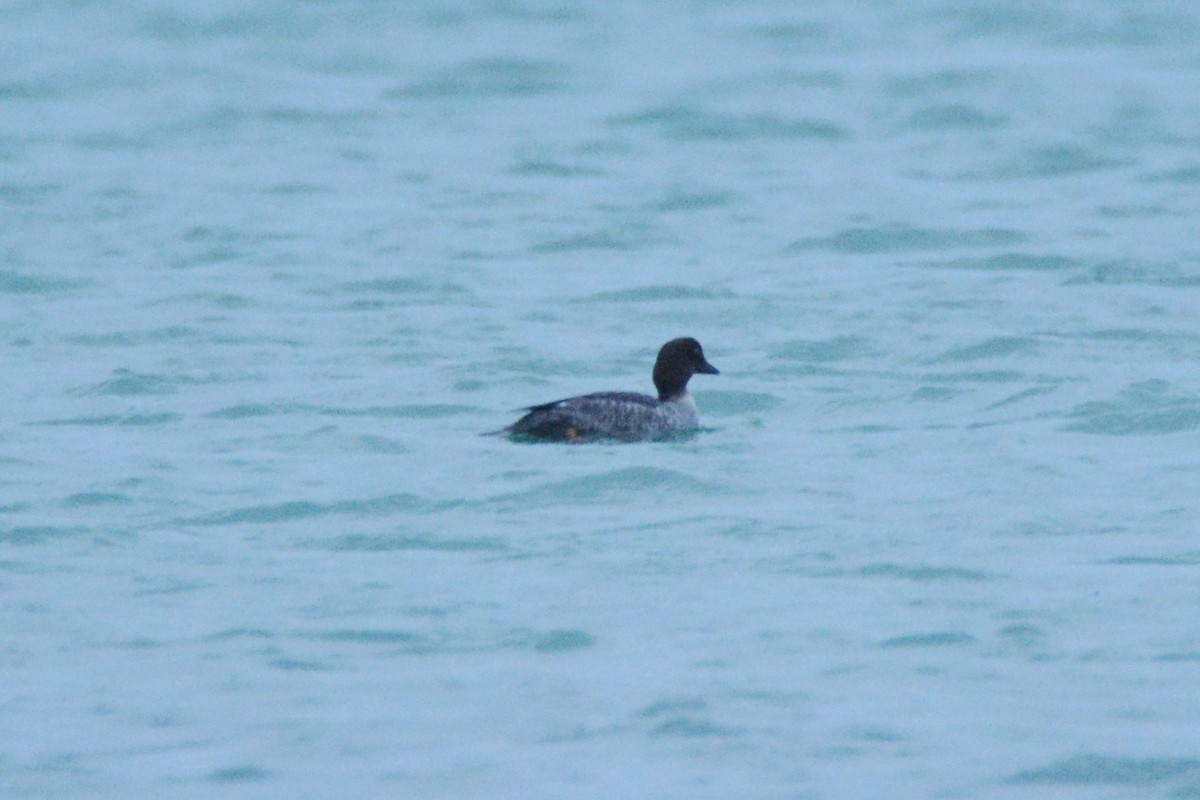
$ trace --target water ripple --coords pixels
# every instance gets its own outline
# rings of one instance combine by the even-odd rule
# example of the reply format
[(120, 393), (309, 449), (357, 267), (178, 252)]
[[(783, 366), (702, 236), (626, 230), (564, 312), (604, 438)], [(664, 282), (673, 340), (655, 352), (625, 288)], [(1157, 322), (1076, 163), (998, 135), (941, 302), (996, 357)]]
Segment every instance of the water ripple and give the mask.
[(770, 354), (772, 358), (795, 361), (826, 363), (865, 357), (871, 354), (872, 350), (869, 339), (859, 336), (841, 336), (830, 339), (817, 340), (803, 339), (793, 340), (774, 347)]
[(930, 266), (960, 269), (1004, 272), (1013, 271), (1023, 271), (1046, 272), (1063, 271), (1081, 266), (1079, 260), (1057, 255), (1045, 255), (1017, 252), (1010, 252), (996, 255), (974, 258), (961, 258), (945, 261), (937, 261), (929, 262)]
[(432, 551), (458, 552), (499, 551), (507, 549), (507, 543), (502, 537), (465, 537), (399, 534), (400, 533), (367, 535), (363, 534), (344, 535), (320, 546), (334, 551), (353, 552)]
[(88, 507), (106, 505), (128, 505), (134, 502), (132, 498), (125, 494), (105, 492), (80, 492), (66, 498), (63, 504), (67, 507), (72, 508)]
[(1007, 117), (997, 114), (990, 114), (973, 106), (962, 103), (952, 103), (927, 106), (911, 113), (906, 120), (905, 126), (910, 129), (927, 131), (974, 130), (993, 130), (1003, 127), (1007, 124)]
[(880, 563), (866, 566), (858, 570), (858, 574), (865, 577), (884, 577), (923, 583), (946, 581), (985, 581), (995, 577), (991, 573), (951, 566), (942, 566), (920, 565), (915, 566), (889, 563)]
[(1123, 259), (1103, 262), (1092, 267), (1083, 275), (1068, 280), (1066, 285), (1085, 285), (1096, 284), (1119, 285), (1151, 285), (1188, 288), (1200, 285), (1200, 270), (1193, 269), (1185, 271), (1181, 264), (1142, 261), (1130, 259)]
[(636, 713), (637, 718), (653, 723), (648, 733), (653, 736), (664, 736), (689, 738), (706, 737), (731, 737), (739, 732), (732, 727), (715, 722), (708, 713), (708, 703), (701, 699), (662, 700), (649, 706)]
[(552, 61), (514, 58), (489, 58), (469, 61), (437, 71), (426, 77), (389, 91), (386, 96), (393, 99), (413, 98), (417, 99), (530, 97), (560, 92), (568, 87), (567, 77), (571, 70), (566, 64)]
[(0, 543), (21, 545), (38, 544), (61, 539), (76, 537), (90, 533), (89, 529), (78, 527), (62, 527), (46, 525), (37, 525), (33, 526), (16, 526), (5, 528), (0, 528)]
[(723, 290), (713, 290), (682, 285), (656, 285), (623, 290), (601, 292), (577, 298), (572, 298), (572, 302), (583, 303), (625, 303), (648, 302), (698, 301), (706, 300), (727, 299), (733, 296), (730, 292)]
[(1019, 784), (1057, 784), (1079, 786), (1112, 786), (1149, 787), (1170, 780), (1186, 777), (1200, 778), (1200, 760), (1192, 758), (1134, 758), (1092, 755), (1082, 755), (1055, 762), (1043, 767), (1020, 772), (1010, 778), (1008, 782)]
[(787, 247), (785, 252), (791, 254), (814, 250), (825, 250), (841, 253), (890, 253), (920, 250), (935, 250), (956, 248), (1004, 247), (1024, 242), (1027, 237), (1018, 231), (1004, 228), (960, 229), (948, 229), (920, 228), (907, 225), (890, 225), (870, 228), (850, 228), (826, 237), (815, 237), (798, 240)]
[(884, 648), (919, 648), (953, 646), (971, 644), (976, 641), (975, 637), (965, 632), (949, 631), (932, 633), (904, 635), (887, 639), (879, 645)]
[(628, 502), (632, 496), (641, 493), (678, 493), (701, 496), (723, 491), (721, 487), (699, 480), (681, 472), (651, 467), (629, 467), (621, 469), (552, 482), (527, 490), (500, 496), (489, 502), (520, 507), (541, 507), (580, 503), (599, 504), (611, 502)]
[(48, 295), (84, 287), (88, 283), (79, 280), (44, 276), (36, 276), (8, 271), (0, 271), (0, 294), (29, 294)]
[(1200, 428), (1200, 397), (1172, 393), (1167, 382), (1155, 380), (1130, 385), (1113, 400), (1088, 402), (1077, 406), (1067, 415), (1077, 421), (1064, 426), (1064, 430), (1083, 433), (1118, 436), (1129, 435), (1158, 435), (1192, 431)]
[(994, 337), (973, 344), (956, 347), (941, 354), (934, 359), (934, 363), (954, 363), (1007, 357), (1019, 354), (1030, 354), (1036, 350), (1037, 342), (1033, 339), (1025, 337)]
[[(467, 294), (466, 288), (459, 284), (443, 280), (423, 277), (405, 277), (346, 282), (336, 287), (338, 291), (354, 294), (371, 295), (398, 295), (404, 297), (410, 297), (415, 295), (432, 296), (446, 298)], [(324, 289), (313, 293), (324, 293)]]
[(663, 244), (671, 239), (661, 228), (643, 223), (626, 223), (614, 226), (547, 239), (531, 245), (529, 249), (532, 254), (549, 255), (592, 250), (633, 251)]
[(1098, 172), (1128, 166), (1134, 163), (1131, 159), (1107, 156), (1087, 147), (1076, 145), (1051, 145), (1029, 150), (996, 169), (992, 177), (1004, 179), (1029, 178), (1051, 178)]
[(337, 515), (360, 516), (384, 516), (397, 513), (438, 511), (453, 507), (454, 503), (436, 502), (410, 494), (393, 494), (381, 497), (325, 503), (299, 500), (267, 505), (259, 505), (200, 515), (178, 520), (181, 525), (196, 525), (267, 524)]
[(848, 131), (836, 124), (821, 120), (783, 117), (772, 113), (722, 113), (685, 106), (669, 106), (611, 118), (610, 123), (616, 126), (650, 127), (665, 138), (682, 141), (706, 140), (731, 142), (761, 139), (788, 139), (828, 141), (840, 141), (848, 138)]
[(124, 397), (171, 394), (177, 390), (177, 384), (189, 381), (185, 379), (137, 372), (123, 368), (113, 371), (113, 377), (99, 383), (74, 390), (73, 393), (84, 396), (109, 396)]
[(272, 773), (265, 768), (252, 764), (243, 764), (219, 769), (209, 772), (206, 778), (208, 782), (220, 784), (242, 784), (263, 781), (272, 777)]
[(131, 427), (156, 426), (179, 422), (183, 420), (183, 416), (177, 413), (165, 412), (157, 413), (135, 413), (48, 419), (27, 423), (36, 426), (110, 426)]

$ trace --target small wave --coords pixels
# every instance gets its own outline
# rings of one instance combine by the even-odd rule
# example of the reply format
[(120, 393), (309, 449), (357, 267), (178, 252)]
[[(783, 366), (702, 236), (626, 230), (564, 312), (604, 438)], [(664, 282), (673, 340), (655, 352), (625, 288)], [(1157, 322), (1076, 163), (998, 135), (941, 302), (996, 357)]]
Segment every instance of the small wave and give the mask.
[(1154, 556), (1140, 555), (1125, 556), (1112, 559), (1107, 563), (1119, 565), (1154, 566), (1186, 566), (1191, 567), (1200, 566), (1200, 551), (1186, 552), (1168, 555), (1158, 555)]
[(503, 538), (494, 536), (486, 537), (466, 537), (400, 534), (378, 534), (374, 535), (355, 534), (338, 537), (322, 546), (334, 551), (357, 552), (430, 551), (459, 552), (500, 551), (507, 549), (507, 543)]
[(956, 363), (1007, 357), (1022, 354), (1031, 354), (1036, 350), (1037, 342), (1033, 339), (1026, 337), (993, 337), (973, 344), (947, 350), (934, 359), (934, 363)]
[(1164, 381), (1148, 381), (1129, 386), (1113, 400), (1083, 403), (1068, 413), (1075, 421), (1064, 426), (1064, 430), (1082, 433), (1106, 435), (1158, 435), (1192, 431), (1200, 428), (1200, 397), (1172, 394)]
[(954, 646), (971, 644), (976, 641), (975, 637), (963, 632), (949, 631), (942, 632), (919, 634), (911, 634), (890, 638), (882, 642), (880, 646), (886, 648), (920, 648)]
[(107, 505), (127, 505), (133, 502), (132, 498), (124, 494), (104, 492), (83, 492), (70, 495), (63, 501), (64, 506), (74, 508)]
[(886, 93), (902, 98), (965, 93), (977, 93), (989, 88), (996, 82), (999, 73), (993, 70), (977, 69), (949, 69), (890, 79), (885, 84)]
[(567, 65), (553, 61), (512, 58), (489, 58), (473, 60), (433, 72), (428, 76), (387, 92), (386, 96), (391, 99), (496, 98), (530, 97), (560, 92), (568, 89), (571, 70)]
[(8, 271), (0, 271), (0, 294), (52, 294), (79, 288), (88, 285), (83, 281), (61, 278), (29, 275)]
[(85, 396), (110, 396), (123, 397), (170, 394), (176, 391), (181, 379), (145, 373), (138, 373), (124, 368), (114, 370), (113, 377), (95, 384), (73, 390), (74, 394)]
[(182, 326), (168, 326), (141, 331), (123, 331), (101, 334), (82, 334), (65, 337), (63, 341), (87, 347), (132, 347), (140, 345), (189, 341), (198, 342), (206, 341), (206, 337), (194, 329)]
[(509, 174), (526, 177), (539, 178), (560, 178), (567, 179), (589, 177), (599, 177), (607, 174), (604, 170), (576, 165), (570, 165), (543, 158), (525, 158), (520, 160), (508, 170)]
[(818, 340), (798, 339), (776, 346), (770, 353), (771, 358), (794, 361), (829, 363), (864, 357), (871, 354), (870, 340), (860, 336), (840, 336), (829, 339)]
[(650, 467), (629, 467), (621, 469), (548, 483), (525, 491), (503, 495), (486, 502), (523, 507), (551, 506), (565, 504), (619, 502), (626, 502), (637, 493), (678, 493), (696, 495), (708, 495), (721, 491), (721, 487), (702, 481), (680, 472)]
[(637, 113), (611, 118), (610, 123), (617, 126), (649, 127), (655, 129), (663, 138), (687, 141), (703, 140), (724, 141), (743, 141), (759, 139), (804, 139), (826, 141), (840, 141), (849, 138), (848, 132), (839, 125), (827, 121), (801, 118), (790, 118), (768, 113), (752, 113), (742, 114), (717, 112), (684, 106), (671, 106), (651, 109)]
[(1180, 264), (1129, 260), (1113, 260), (1094, 265), (1082, 275), (1072, 278), (1066, 282), (1067, 286), (1100, 284), (1115, 285), (1146, 285), (1188, 288), (1200, 285), (1200, 271), (1185, 271)]
[(985, 581), (993, 577), (990, 573), (957, 567), (947, 566), (915, 565), (917, 566), (886, 563), (880, 563), (866, 566), (858, 570), (858, 574), (865, 577), (883, 577), (923, 583), (946, 581)]
[(305, 634), (303, 638), (309, 638), (321, 641), (356, 644), (383, 645), (401, 645), (407, 647), (419, 645), (424, 646), (426, 642), (426, 637), (409, 631), (399, 630), (369, 629), (342, 629)]
[(746, 32), (749, 37), (768, 42), (790, 52), (828, 46), (838, 39), (837, 29), (828, 23), (807, 21), (802, 23), (791, 22), (757, 25), (749, 28)]
[(653, 206), (656, 211), (666, 213), (695, 211), (726, 207), (732, 205), (737, 199), (737, 194), (731, 191), (716, 190), (712, 191), (686, 191), (675, 188)]
[(545, 240), (532, 245), (529, 249), (532, 254), (547, 255), (592, 250), (633, 251), (659, 245), (669, 241), (670, 237), (657, 227), (641, 223), (621, 225), (587, 232), (583, 232)]
[(323, 407), (318, 410), (323, 415), (341, 417), (395, 418), (420, 419), (433, 419), (457, 416), (479, 412), (476, 407), (453, 404), (409, 404), (390, 406), (372, 406), (356, 408)]
[(990, 176), (994, 178), (1053, 178), (1098, 172), (1128, 166), (1133, 163), (1130, 159), (1109, 157), (1089, 148), (1072, 145), (1052, 145), (1029, 150), (995, 169)]
[(233, 420), (288, 414), (307, 408), (299, 404), (287, 403), (242, 403), (223, 408), (209, 413), (205, 416), (212, 419)]
[(727, 391), (705, 391), (700, 393), (702, 412), (705, 416), (725, 417), (751, 413), (762, 413), (779, 407), (783, 402), (780, 398), (764, 393)]
[(1200, 184), (1200, 165), (1194, 165), (1153, 173), (1144, 177), (1144, 180), (1151, 182), (1190, 185)]
[(345, 293), (363, 295), (395, 295), (403, 297), (419, 296), (458, 297), (468, 292), (462, 285), (447, 281), (422, 277), (396, 277), (361, 281), (352, 281), (338, 285), (335, 289)]
[(687, 738), (710, 737), (733, 737), (739, 732), (734, 728), (721, 724), (712, 719), (707, 701), (699, 698), (683, 698), (659, 701), (637, 712), (636, 717), (639, 721), (651, 724), (648, 734), (658, 737), (680, 737)]
[(529, 644), (533, 650), (540, 653), (562, 653), (588, 649), (594, 646), (596, 641), (595, 637), (585, 631), (573, 629), (563, 629), (534, 634)]
[(23, 545), (39, 544), (56, 540), (75, 537), (89, 533), (87, 529), (79, 527), (63, 527), (43, 525), (44, 526), (16, 526), (5, 528), (0, 528), (0, 543)]
[(1056, 388), (1055, 386), (1037, 386), (1020, 390), (998, 400), (986, 406), (986, 410), (994, 410), (1020, 404), (1027, 400), (1048, 395), (1054, 392)]
[(977, 258), (962, 258), (938, 262), (929, 262), (929, 266), (959, 269), (1004, 272), (1013, 271), (1027, 271), (1044, 272), (1063, 271), (1079, 267), (1081, 262), (1068, 257), (1052, 255), (1042, 255), (1018, 252), (1010, 252), (997, 255)]
[(907, 251), (997, 247), (1010, 246), (1027, 240), (1026, 234), (1006, 228), (958, 229), (919, 228), (907, 225), (887, 225), (867, 228), (850, 228), (826, 237), (815, 237), (798, 240), (787, 247), (785, 253), (792, 254), (813, 250), (825, 250), (841, 253), (890, 253)]
[(180, 525), (194, 525), (266, 524), (339, 515), (358, 516), (384, 516), (395, 513), (408, 512), (424, 512), (446, 509), (454, 504), (438, 503), (410, 494), (395, 494), (382, 497), (324, 503), (300, 500), (267, 505), (259, 505), (200, 515), (179, 520)]
[(168, 261), (175, 268), (186, 268), (235, 262), (239, 262), (255, 250), (260, 243), (271, 238), (269, 234), (261, 234), (229, 226), (194, 226), (181, 232), (172, 243), (173, 251)]
[(1055, 762), (1045, 766), (1020, 772), (1010, 778), (1008, 782), (1018, 784), (1059, 784), (1081, 786), (1093, 786), (1108, 785), (1115, 786), (1148, 787), (1179, 777), (1200, 778), (1200, 760), (1192, 758), (1134, 758), (1092, 755), (1083, 755)]
[(1016, 370), (969, 370), (964, 371), (941, 373), (930, 373), (920, 376), (922, 380), (941, 384), (960, 383), (1010, 383), (1028, 380), (1027, 376)]
[(62, 87), (53, 81), (45, 79), (41, 80), (11, 80), (0, 82), (0, 101), (21, 101), (53, 99), (61, 97), (66, 94)]
[(237, 784), (257, 782), (266, 780), (273, 776), (266, 768), (251, 764), (240, 765), (222, 768), (210, 772), (206, 777), (207, 782), (222, 784)]
[(717, 291), (681, 285), (654, 285), (623, 290), (602, 292), (572, 299), (575, 303), (616, 303), (688, 301), (726, 299), (732, 296), (728, 291)]
[(906, 128), (923, 131), (992, 130), (1002, 128), (1008, 124), (1007, 117), (997, 114), (990, 114), (973, 106), (962, 103), (951, 103), (923, 107), (911, 113), (904, 124)]
[(158, 413), (135, 413), (119, 415), (106, 415), (90, 417), (57, 418), (29, 423), (32, 425), (45, 426), (125, 426), (134, 427), (162, 425), (181, 421), (184, 417), (178, 413), (164, 412)]

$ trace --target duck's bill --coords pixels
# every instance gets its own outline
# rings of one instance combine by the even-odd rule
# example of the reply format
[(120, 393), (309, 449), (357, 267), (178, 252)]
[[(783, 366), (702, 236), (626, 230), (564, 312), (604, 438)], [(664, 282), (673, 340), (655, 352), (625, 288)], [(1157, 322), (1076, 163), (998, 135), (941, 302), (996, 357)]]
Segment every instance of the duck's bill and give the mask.
[(706, 361), (697, 371), (701, 374), (707, 374), (716, 375), (720, 374), (718, 369)]

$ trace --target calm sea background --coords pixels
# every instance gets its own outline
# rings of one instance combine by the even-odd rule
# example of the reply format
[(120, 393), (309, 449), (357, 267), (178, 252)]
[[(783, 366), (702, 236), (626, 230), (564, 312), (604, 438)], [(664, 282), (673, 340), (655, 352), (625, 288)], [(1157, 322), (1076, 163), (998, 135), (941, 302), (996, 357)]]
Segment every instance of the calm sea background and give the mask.
[[(596, 2), (21, 2), (0, 5), (0, 793), (5, 798), (887, 798), (1200, 797), (1200, 7), (1188, 2)], [(706, 429), (686, 442), (634, 445), (524, 446), (478, 435), (513, 421), (514, 408), (591, 390), (646, 390), (656, 348), (679, 335), (697, 336), (722, 375), (692, 381)]]

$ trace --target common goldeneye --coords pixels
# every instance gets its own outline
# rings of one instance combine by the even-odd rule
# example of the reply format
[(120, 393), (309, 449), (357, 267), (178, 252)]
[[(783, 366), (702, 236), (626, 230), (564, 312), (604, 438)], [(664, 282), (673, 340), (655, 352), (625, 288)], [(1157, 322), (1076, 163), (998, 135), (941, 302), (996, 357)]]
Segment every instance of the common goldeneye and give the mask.
[(666, 343), (659, 351), (653, 371), (653, 381), (658, 392), (658, 398), (635, 392), (602, 392), (568, 398), (526, 408), (527, 413), (514, 424), (493, 433), (527, 440), (579, 442), (598, 440), (637, 441), (659, 439), (696, 428), (699, 423), (698, 409), (687, 390), (688, 381), (695, 373), (718, 375), (718, 370), (706, 361), (700, 344), (695, 338), (677, 338)]

